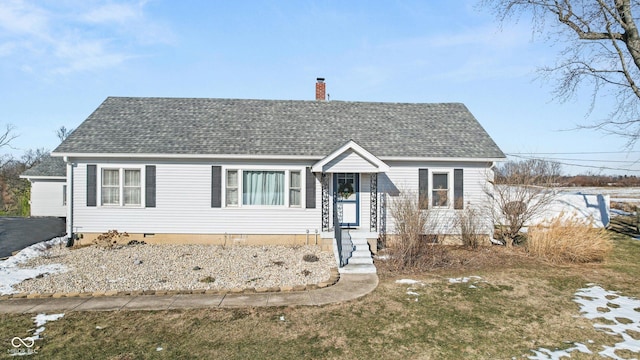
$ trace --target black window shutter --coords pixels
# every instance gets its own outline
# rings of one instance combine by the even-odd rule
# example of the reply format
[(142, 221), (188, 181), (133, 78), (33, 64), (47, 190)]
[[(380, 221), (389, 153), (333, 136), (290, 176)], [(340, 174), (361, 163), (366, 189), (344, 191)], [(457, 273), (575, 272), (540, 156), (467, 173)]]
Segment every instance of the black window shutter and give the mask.
[(454, 209), (464, 209), (463, 181), (463, 169), (454, 169)]
[(222, 175), (221, 166), (212, 166), (211, 199), (211, 208), (221, 208), (221, 178)]
[(311, 172), (311, 168), (307, 166), (306, 171), (306, 183), (305, 194), (306, 198), (305, 202), (308, 209), (312, 209), (316, 208), (316, 180), (315, 175)]
[(156, 166), (152, 165), (147, 165), (145, 168), (145, 207), (153, 208), (156, 207)]
[(87, 171), (86, 204), (88, 206), (95, 207), (97, 204), (97, 165), (87, 165)]
[(419, 209), (428, 209), (429, 204), (428, 183), (428, 169), (419, 169)]

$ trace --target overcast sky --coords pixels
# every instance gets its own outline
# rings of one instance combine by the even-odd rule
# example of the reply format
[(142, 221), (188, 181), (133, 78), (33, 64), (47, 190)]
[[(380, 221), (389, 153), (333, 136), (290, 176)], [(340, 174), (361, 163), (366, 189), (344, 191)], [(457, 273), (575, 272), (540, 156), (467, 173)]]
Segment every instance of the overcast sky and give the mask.
[(640, 152), (624, 148), (625, 140), (586, 130), (572, 130), (578, 125), (604, 120), (611, 105), (601, 98), (590, 114), (591, 94), (586, 90), (574, 99), (563, 104), (552, 97), (553, 84), (540, 80), (536, 68), (555, 63), (559, 48), (533, 35), (527, 20), (500, 25), (489, 11), (477, 8), (477, 0), (433, 1), (200, 1), (1, 0), (0, 5), (0, 125), (13, 124), (19, 137), (12, 142), (14, 155), (30, 148), (54, 148), (59, 144), (55, 132), (60, 126), (77, 127), (107, 96), (194, 97), (314, 100), (316, 77), (325, 77), (330, 100), (389, 102), (460, 102), (466, 105), (505, 153), (561, 159), (563, 163), (587, 165), (597, 168), (563, 166), (566, 173), (640, 174)]

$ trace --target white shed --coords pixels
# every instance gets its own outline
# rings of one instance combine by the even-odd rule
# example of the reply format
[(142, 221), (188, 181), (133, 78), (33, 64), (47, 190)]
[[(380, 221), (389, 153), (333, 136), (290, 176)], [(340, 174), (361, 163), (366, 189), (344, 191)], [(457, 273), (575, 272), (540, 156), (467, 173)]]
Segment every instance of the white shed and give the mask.
[(24, 172), (20, 177), (30, 180), (31, 186), (31, 196), (30, 200), (31, 216), (41, 216), (66, 217), (67, 211), (66, 186), (66, 166), (62, 158), (51, 157), (46, 156), (39, 164)]

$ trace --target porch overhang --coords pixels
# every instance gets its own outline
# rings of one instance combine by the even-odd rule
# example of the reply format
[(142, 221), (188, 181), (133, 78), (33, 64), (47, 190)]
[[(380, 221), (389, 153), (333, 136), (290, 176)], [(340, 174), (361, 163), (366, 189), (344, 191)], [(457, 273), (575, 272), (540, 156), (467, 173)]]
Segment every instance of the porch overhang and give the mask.
[(312, 172), (323, 173), (336, 173), (347, 172), (370, 173), (389, 172), (389, 166), (381, 160), (362, 147), (352, 140), (351, 140), (312, 166)]

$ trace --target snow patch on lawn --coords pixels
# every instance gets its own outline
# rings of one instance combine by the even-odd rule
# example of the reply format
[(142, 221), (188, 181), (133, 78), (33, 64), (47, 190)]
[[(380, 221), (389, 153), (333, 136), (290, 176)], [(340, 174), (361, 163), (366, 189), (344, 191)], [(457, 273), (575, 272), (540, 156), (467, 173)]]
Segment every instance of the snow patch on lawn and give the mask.
[[(620, 295), (615, 292), (606, 290), (599, 286), (589, 284), (587, 288), (579, 289), (575, 294), (574, 301), (580, 305), (580, 311), (584, 317), (591, 320), (598, 319), (605, 319), (613, 324), (594, 323), (594, 327), (603, 331), (609, 335), (620, 336), (623, 340), (611, 346), (603, 346), (604, 350), (599, 352), (600, 356), (613, 359), (622, 359), (615, 354), (615, 350), (627, 350), (634, 353), (640, 353), (640, 341), (633, 338), (629, 332), (640, 333), (640, 300)], [(585, 344), (575, 343), (573, 347), (568, 349), (552, 351), (543, 348), (536, 350), (531, 350), (537, 355), (528, 357), (530, 359), (559, 359), (563, 357), (570, 357), (570, 352), (575, 351), (592, 354)]]
[(407, 279), (399, 279), (401, 280), (396, 280), (396, 283), (399, 284), (404, 284), (411, 285), (420, 284), (421, 282), (417, 280)]
[(67, 237), (65, 236), (34, 244), (22, 250), (18, 253), (1, 262), (0, 263), (0, 295), (6, 295), (18, 292), (13, 289), (13, 285), (18, 284), (25, 280), (41, 275), (67, 271), (66, 267), (60, 264), (55, 264), (45, 265), (34, 268), (20, 268), (19, 265), (32, 258), (44, 255), (48, 249), (54, 246), (62, 246), (67, 242)]
[(55, 321), (61, 318), (66, 314), (61, 313), (59, 314), (53, 314), (49, 315), (43, 314), (38, 314), (33, 318), (35, 323), (36, 328), (34, 334), (31, 338), (35, 340), (40, 339), (40, 335), (45, 329), (44, 325), (50, 321)]
[(470, 277), (452, 278), (448, 279), (449, 283), (468, 283), (472, 281), (475, 282), (476, 282), (483, 279), (482, 278), (478, 276), (468, 276)]

